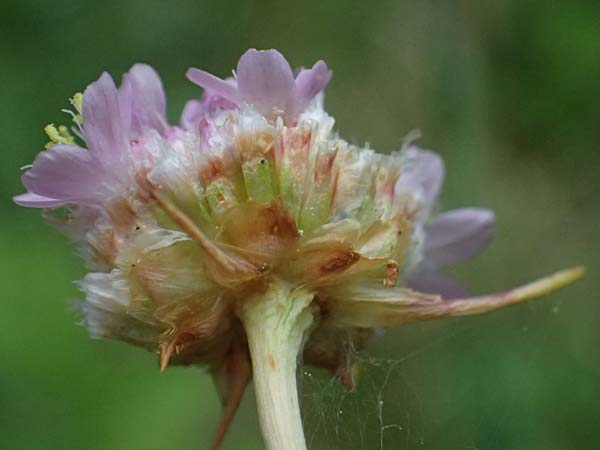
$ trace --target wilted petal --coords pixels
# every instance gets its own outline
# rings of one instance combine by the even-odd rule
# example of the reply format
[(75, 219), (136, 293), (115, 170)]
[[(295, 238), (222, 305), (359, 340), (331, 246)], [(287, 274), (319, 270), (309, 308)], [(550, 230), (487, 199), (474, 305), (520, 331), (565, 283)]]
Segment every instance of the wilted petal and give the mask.
[(237, 66), (237, 76), (239, 95), (240, 99), (254, 106), (259, 113), (270, 117), (284, 114), (289, 112), (294, 113), (296, 94), (295, 82), (292, 70), (286, 59), (276, 50), (259, 51), (255, 49), (249, 49), (240, 59)]
[(160, 78), (153, 68), (145, 64), (136, 64), (124, 75), (122, 84), (119, 90), (119, 101), (121, 109), (125, 109), (129, 111), (130, 117), (130, 137), (134, 137), (141, 134), (143, 130), (149, 128), (162, 131), (166, 124), (166, 100), (164, 90)]
[(162, 331), (156, 320), (142, 320), (139, 316), (132, 314), (130, 288), (125, 274), (121, 270), (115, 269), (108, 273), (89, 273), (78, 284), (81, 291), (85, 293), (86, 298), (79, 308), (81, 316), (92, 337), (119, 339), (153, 349), (156, 345), (156, 336)]
[(415, 147), (407, 148), (408, 161), (407, 165), (401, 174), (395, 188), (397, 192), (417, 192), (422, 198), (425, 213), (428, 213), (433, 207), (435, 203), (444, 178), (445, 171), (443, 161), (440, 156), (431, 151), (419, 149)]
[(492, 211), (479, 208), (465, 208), (447, 212), (438, 216), (424, 228), (426, 233), (424, 255), (425, 265), (435, 268), (457, 263), (465, 260), (476, 254), (489, 244), (493, 238), (495, 218)]
[(305, 109), (308, 104), (318, 93), (322, 91), (331, 79), (332, 73), (328, 68), (325, 62), (320, 60), (310, 69), (302, 69), (296, 78), (295, 82), (298, 98), (298, 113)]
[(458, 298), (467, 296), (468, 294), (466, 290), (461, 284), (451, 277), (444, 274), (433, 272), (418, 272), (409, 276), (406, 281), (406, 285), (412, 289), (422, 292), (440, 295), (444, 300)]
[(56, 145), (38, 154), (31, 169), (22, 176), (22, 182), (31, 193), (58, 201), (62, 204), (71, 202), (76, 203), (93, 203), (98, 197), (98, 191), (102, 174), (102, 168), (90, 152), (77, 146), (67, 145)]
[(123, 155), (127, 150), (129, 141), (123, 122), (122, 114), (120, 109), (117, 90), (111, 76), (105, 72), (97, 81), (89, 85), (83, 94), (83, 125), (84, 133), (88, 146), (95, 154), (104, 166), (113, 170), (118, 167)]
[(213, 93), (233, 102), (238, 102), (238, 90), (234, 84), (225, 80), (223, 80), (205, 71), (195, 68), (191, 68), (187, 71), (186, 76), (189, 80), (203, 88), (207, 91), (211, 91)]
[(352, 246), (360, 234), (360, 223), (353, 219), (344, 219), (339, 221), (326, 224), (313, 230), (302, 242), (302, 250), (305, 251), (313, 249), (317, 249), (333, 245)]
[(49, 208), (59, 206), (64, 204), (64, 201), (51, 198), (31, 193), (25, 193), (13, 197), (13, 201), (17, 204), (21, 206), (35, 208)]
[(418, 321), (454, 316), (474, 315), (487, 312), (542, 296), (572, 283), (581, 277), (585, 271), (582, 266), (561, 271), (520, 287), (506, 291), (482, 296), (444, 301), (439, 297), (399, 288), (389, 288), (370, 286), (346, 286), (330, 293), (338, 300), (332, 302), (331, 314), (341, 326), (371, 327), (396, 325)]

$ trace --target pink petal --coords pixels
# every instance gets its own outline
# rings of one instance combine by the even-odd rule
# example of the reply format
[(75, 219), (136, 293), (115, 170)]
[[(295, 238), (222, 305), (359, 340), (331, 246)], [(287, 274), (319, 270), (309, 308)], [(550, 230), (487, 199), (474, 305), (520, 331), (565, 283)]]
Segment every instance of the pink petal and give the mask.
[(191, 100), (186, 103), (183, 110), (180, 121), (182, 127), (188, 129), (194, 128), (206, 115), (210, 116), (216, 113), (219, 109), (226, 110), (230, 110), (238, 108), (236, 104), (218, 95), (216, 95), (209, 91), (206, 91), (200, 100)]
[(114, 169), (121, 165), (122, 156), (128, 151), (129, 143), (127, 132), (127, 124), (124, 126), (116, 87), (110, 75), (105, 72), (96, 82), (90, 84), (84, 92), (83, 101), (83, 125), (85, 138), (89, 148), (93, 151), (98, 160), (107, 168)]
[(323, 90), (330, 80), (332, 76), (332, 72), (328, 68), (325, 62), (320, 60), (310, 69), (304, 69), (300, 71), (295, 81), (298, 99), (298, 113), (302, 112), (316, 95)]
[(148, 128), (157, 130), (161, 132), (164, 130), (166, 123), (166, 100), (164, 90), (159, 76), (150, 66), (143, 64), (136, 64), (125, 74), (120, 88), (118, 94), (121, 111), (129, 113), (130, 127), (130, 137), (133, 138), (142, 134), (143, 130)]
[(407, 286), (414, 290), (430, 294), (436, 294), (445, 299), (450, 299), (466, 297), (468, 294), (465, 288), (457, 281), (448, 275), (431, 272), (418, 272), (408, 276), (406, 283)]
[(442, 157), (431, 151), (418, 149), (417, 147), (410, 147), (407, 151), (409, 162), (399, 178), (395, 189), (417, 192), (422, 196), (424, 204), (425, 213), (429, 213), (435, 204), (443, 181), (445, 172)]
[(291, 67), (281, 53), (275, 50), (258, 51), (250, 48), (240, 59), (237, 66), (237, 76), (239, 96), (241, 100), (253, 105), (259, 113), (269, 117), (284, 115), (288, 113), (294, 114), (297, 95), (293, 73)]
[[(56, 200), (59, 204), (70, 203), (94, 203), (98, 197), (103, 171), (98, 162), (89, 151), (73, 145), (55, 145), (48, 149), (38, 154), (31, 169), (22, 176), (22, 181), (31, 194)], [(24, 201), (35, 199), (27, 196)]]
[(238, 91), (236, 87), (233, 83), (221, 79), (209, 73), (199, 69), (191, 68), (187, 71), (186, 76), (189, 80), (205, 89), (205, 91), (210, 91), (213, 93), (233, 102), (238, 102)]
[(425, 261), (428, 266), (436, 268), (463, 261), (475, 255), (490, 243), (493, 237), (495, 219), (492, 211), (479, 208), (464, 208), (439, 215), (429, 224), (425, 228)]
[(21, 194), (13, 197), (13, 201), (17, 204), (21, 206), (35, 208), (50, 208), (62, 205), (66, 202), (59, 200), (46, 197), (31, 193), (27, 193)]
[(190, 129), (194, 127), (205, 114), (206, 113), (205, 108), (203, 104), (200, 100), (193, 99), (188, 101), (184, 106), (181, 116), (180, 121), (181, 126), (186, 129)]

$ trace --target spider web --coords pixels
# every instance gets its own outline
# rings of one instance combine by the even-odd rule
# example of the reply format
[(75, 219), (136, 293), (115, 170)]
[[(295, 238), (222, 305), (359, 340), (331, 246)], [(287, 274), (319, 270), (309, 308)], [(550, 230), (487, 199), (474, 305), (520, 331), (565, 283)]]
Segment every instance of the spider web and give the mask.
[(397, 444), (400, 438), (413, 444), (418, 443), (422, 434), (421, 430), (413, 428), (410, 415), (402, 413), (402, 405), (406, 405), (407, 401), (406, 397), (413, 395), (410, 389), (406, 390), (406, 381), (402, 375), (401, 361), (372, 358), (362, 358), (363, 370), (359, 387), (354, 391), (347, 390), (336, 379), (312, 369), (305, 369), (301, 395), (303, 402), (303, 414), (307, 435), (307, 445), (312, 450), (385, 449), (392, 448), (387, 441), (393, 441)]
[[(429, 436), (445, 432), (447, 425), (439, 422), (456, 420), (460, 424), (461, 419), (436, 414), (434, 410), (438, 402), (447, 408), (456, 400), (467, 400), (477, 404), (475, 411), (480, 416), (455, 434), (462, 440), (460, 448), (478, 449), (478, 429), (484, 430), (486, 421), (492, 418), (501, 426), (512, 419), (508, 411), (491, 410), (485, 402), (494, 402), (501, 393), (490, 393), (488, 398), (470, 400), (475, 393), (467, 387), (464, 391), (438, 394), (430, 378), (418, 376), (432, 369), (430, 360), (449, 345), (458, 345), (465, 341), (481, 341), (486, 332), (485, 324), (471, 322), (467, 326), (449, 327), (452, 331), (436, 334), (436, 338), (398, 359), (358, 356), (362, 369), (356, 389), (350, 392), (329, 374), (309, 366), (302, 366), (299, 386), (302, 411), (308, 449), (315, 450), (407, 450), (432, 448)], [(522, 372), (516, 382), (526, 384), (528, 370), (535, 359), (535, 354), (546, 340), (548, 329), (542, 325), (532, 337), (526, 319), (508, 324), (504, 332), (519, 334), (516, 338), (519, 344), (516, 352), (520, 354), (520, 359), (532, 361), (517, 369)], [(494, 448), (501, 448), (501, 442), (492, 443)], [(494, 338), (490, 338), (483, 343), (492, 343)], [(556, 305), (551, 312), (556, 314)]]

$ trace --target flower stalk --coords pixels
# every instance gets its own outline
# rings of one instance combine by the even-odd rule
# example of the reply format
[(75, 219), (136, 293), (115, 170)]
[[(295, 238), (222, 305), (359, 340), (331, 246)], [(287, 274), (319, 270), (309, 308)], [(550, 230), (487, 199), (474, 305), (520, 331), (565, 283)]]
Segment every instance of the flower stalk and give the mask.
[(315, 322), (311, 303), (315, 295), (301, 287), (295, 289), (283, 282), (275, 281), (263, 292), (244, 302), (238, 313), (246, 331), (252, 363), (253, 376), (260, 426), (267, 450), (307, 450), (300, 413), (296, 381), (297, 361), (309, 331)]

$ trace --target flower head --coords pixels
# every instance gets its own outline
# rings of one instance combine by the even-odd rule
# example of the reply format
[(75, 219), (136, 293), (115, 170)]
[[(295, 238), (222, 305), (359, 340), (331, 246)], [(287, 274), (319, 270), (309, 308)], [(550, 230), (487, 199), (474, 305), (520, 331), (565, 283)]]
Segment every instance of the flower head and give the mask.
[[(322, 92), (332, 75), (323, 61), (295, 74), (280, 52), (249, 50), (240, 59), (234, 77), (223, 80), (199, 69), (189, 69), (188, 78), (205, 89), (202, 99), (188, 101), (178, 127), (167, 124), (165, 97), (159, 77), (149, 66), (137, 64), (125, 75), (119, 89), (106, 72), (84, 91), (81, 102), (75, 102), (73, 136), (64, 127), (49, 134), (54, 144), (40, 153), (22, 179), (28, 192), (14, 198), (20, 205), (46, 209), (65, 208), (68, 213), (62, 228), (80, 242), (91, 270), (78, 285), (86, 296), (80, 307), (83, 320), (93, 336), (126, 341), (158, 353), (162, 370), (169, 364), (199, 364), (207, 366), (221, 387), (225, 406), (224, 431), (250, 375), (250, 357), (256, 379), (265, 361), (275, 370), (286, 358), (285, 351), (261, 354), (278, 339), (295, 343), (293, 358), (302, 349), (305, 362), (332, 370), (347, 386), (354, 386), (354, 350), (366, 347), (374, 328), (439, 317), (482, 312), (532, 297), (578, 278), (580, 269), (568, 271), (524, 288), (481, 298), (442, 300), (462, 295), (462, 288), (436, 271), (474, 255), (492, 240), (494, 217), (487, 209), (467, 208), (432, 216), (444, 173), (442, 159), (433, 152), (412, 147), (386, 156), (347, 143), (332, 131), (334, 120), (322, 109)], [(272, 324), (274, 335), (261, 334)]]

